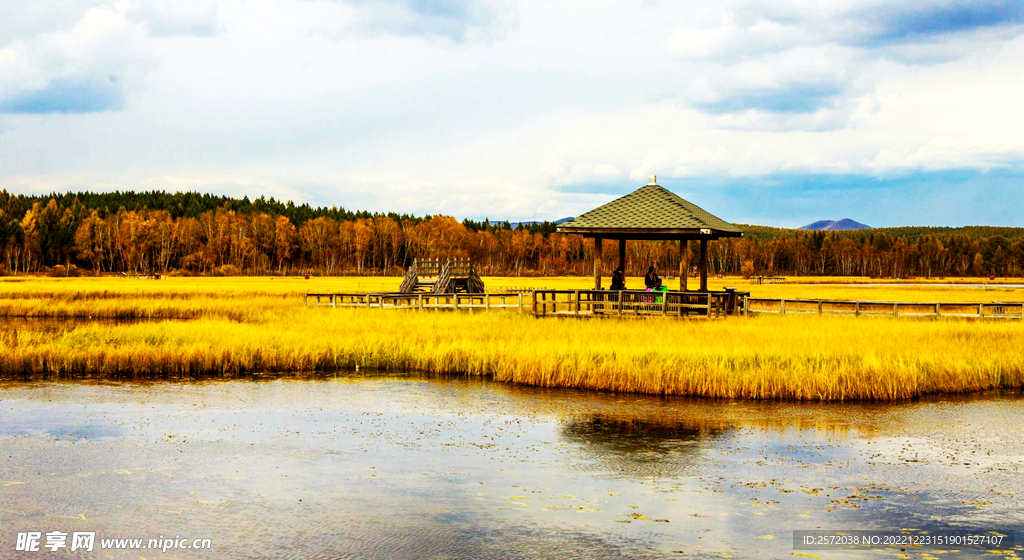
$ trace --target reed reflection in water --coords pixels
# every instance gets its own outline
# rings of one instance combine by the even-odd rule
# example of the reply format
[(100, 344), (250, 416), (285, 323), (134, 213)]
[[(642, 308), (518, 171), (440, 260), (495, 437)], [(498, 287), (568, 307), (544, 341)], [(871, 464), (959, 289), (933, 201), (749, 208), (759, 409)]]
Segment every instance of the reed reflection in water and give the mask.
[(0, 557), (9, 556), (15, 533), (32, 530), (92, 530), (111, 536), (177, 534), (214, 539), (209, 558), (628, 557), (676, 556), (680, 550), (697, 557), (791, 557), (791, 530), (825, 526), (851, 529), (908, 526), (932, 530), (951, 527), (1001, 529), (1019, 526), (1023, 449), (1018, 424), (1024, 405), (1019, 393), (931, 400), (893, 405), (761, 403), (658, 398), (518, 387), (480, 381), (410, 375), (183, 383), (8, 382), (0, 390)]

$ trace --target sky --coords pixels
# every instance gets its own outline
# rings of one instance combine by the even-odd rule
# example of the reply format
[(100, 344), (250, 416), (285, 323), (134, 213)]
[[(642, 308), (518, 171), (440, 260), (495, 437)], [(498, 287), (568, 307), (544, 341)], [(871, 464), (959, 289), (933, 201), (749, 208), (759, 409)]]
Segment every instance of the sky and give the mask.
[(796, 227), (821, 219), (851, 218), (876, 227), (907, 225), (1024, 225), (1024, 0), (840, 0), (563, 2), (559, 0), (186, 0), (164, 1), (0, 0), (0, 188), (19, 193), (132, 190), (190, 190), (255, 198), (261, 196), (352, 209), (514, 220), (553, 219), (576, 215), (645, 185), (652, 174), (659, 184), (731, 222)]

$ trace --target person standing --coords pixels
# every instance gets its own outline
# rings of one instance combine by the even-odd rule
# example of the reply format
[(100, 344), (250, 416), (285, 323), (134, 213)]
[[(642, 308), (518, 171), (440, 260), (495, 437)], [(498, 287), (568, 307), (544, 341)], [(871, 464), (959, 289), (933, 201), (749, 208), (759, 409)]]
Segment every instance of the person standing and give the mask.
[(624, 272), (622, 266), (618, 266), (613, 273), (611, 286), (610, 290), (614, 291), (626, 290), (624, 283)]

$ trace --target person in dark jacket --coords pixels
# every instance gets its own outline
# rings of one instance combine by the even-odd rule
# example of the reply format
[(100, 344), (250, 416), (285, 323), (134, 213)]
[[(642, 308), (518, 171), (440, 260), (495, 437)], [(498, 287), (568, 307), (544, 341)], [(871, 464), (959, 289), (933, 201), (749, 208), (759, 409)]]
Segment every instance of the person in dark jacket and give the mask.
[(647, 288), (652, 289), (661, 287), (662, 283), (660, 277), (656, 274), (654, 266), (650, 266), (646, 275), (645, 276), (645, 284)]
[(624, 272), (622, 266), (618, 266), (613, 273), (611, 287), (610, 289), (613, 291), (625, 290), (624, 279)]

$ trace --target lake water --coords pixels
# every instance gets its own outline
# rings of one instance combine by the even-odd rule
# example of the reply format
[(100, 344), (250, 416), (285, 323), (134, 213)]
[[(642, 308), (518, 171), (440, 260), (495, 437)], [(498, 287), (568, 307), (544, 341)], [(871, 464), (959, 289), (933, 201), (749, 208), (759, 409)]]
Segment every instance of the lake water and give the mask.
[[(99, 550), (89, 553), (63, 551), (52, 557), (121, 558), (615, 558), (676, 557), (794, 558), (794, 553), (844, 559), (849, 551), (794, 552), (791, 533), (796, 529), (907, 529), (1008, 532), (1024, 526), (1024, 438), (1021, 434), (1024, 400), (1020, 393), (936, 398), (901, 404), (826, 404), (762, 403), (631, 396), (524, 388), (477, 380), (409, 376), (370, 376), (256, 381), (120, 383), (102, 382), (5, 382), (0, 388), (0, 558), (46, 558), (51, 552), (16, 553), (18, 532), (95, 531), (99, 538), (209, 538), (213, 547), (207, 551)], [(855, 558), (1024, 557), (1019, 543), (995, 556), (978, 550), (927, 549), (859, 551)]]

